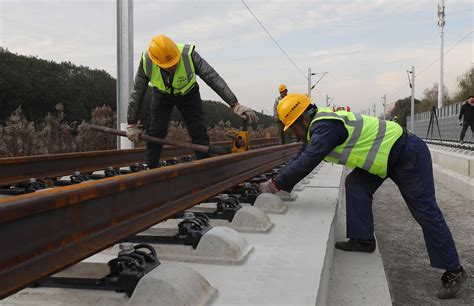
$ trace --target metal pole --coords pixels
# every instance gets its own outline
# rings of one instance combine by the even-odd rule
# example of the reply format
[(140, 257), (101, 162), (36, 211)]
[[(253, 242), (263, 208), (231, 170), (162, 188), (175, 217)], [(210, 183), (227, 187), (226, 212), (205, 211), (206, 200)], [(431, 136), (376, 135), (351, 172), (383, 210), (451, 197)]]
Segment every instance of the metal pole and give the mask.
[(414, 113), (415, 95), (415, 68), (416, 67), (412, 66), (411, 75), (412, 73), (411, 90), (411, 112), (410, 125), (410, 129), (413, 133), (414, 129)]
[(438, 25), (440, 29), (440, 74), (439, 78), (438, 99), (438, 108), (442, 108), (443, 104), (443, 92), (444, 88), (443, 83), (444, 53), (444, 39), (445, 11), (444, 0), (441, 0), (441, 4), (438, 4), (438, 16), (439, 18)]
[(308, 68), (308, 78), (307, 76), (308, 84), (308, 95), (311, 99), (311, 77), (312, 73), (311, 72), (311, 68)]
[(383, 119), (386, 120), (386, 95), (385, 93), (383, 97), (382, 95), (383, 114)]
[[(132, 0), (117, 0), (117, 128), (120, 130), (125, 130), (127, 126), (127, 112), (129, 95), (133, 84), (133, 4)], [(118, 149), (123, 149), (132, 148), (134, 144), (124, 137), (118, 137), (117, 144)]]

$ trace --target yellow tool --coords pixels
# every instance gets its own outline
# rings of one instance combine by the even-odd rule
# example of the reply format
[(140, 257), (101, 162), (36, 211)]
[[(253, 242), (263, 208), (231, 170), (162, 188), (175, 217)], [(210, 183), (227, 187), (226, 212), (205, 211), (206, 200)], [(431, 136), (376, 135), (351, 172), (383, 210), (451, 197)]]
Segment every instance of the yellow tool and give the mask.
[(228, 132), (224, 135), (232, 139), (232, 145), (231, 152), (234, 153), (239, 153), (244, 152), (248, 150), (249, 138), (249, 132), (247, 131), (241, 131), (233, 130)]
[(247, 122), (245, 119), (243, 122), (243, 130), (241, 131), (236, 130), (232, 130), (226, 133), (225, 135), (230, 138), (232, 139), (232, 143), (231, 152), (234, 153), (239, 153), (247, 151), (249, 146), (249, 142), (250, 136), (248, 131), (247, 130)]

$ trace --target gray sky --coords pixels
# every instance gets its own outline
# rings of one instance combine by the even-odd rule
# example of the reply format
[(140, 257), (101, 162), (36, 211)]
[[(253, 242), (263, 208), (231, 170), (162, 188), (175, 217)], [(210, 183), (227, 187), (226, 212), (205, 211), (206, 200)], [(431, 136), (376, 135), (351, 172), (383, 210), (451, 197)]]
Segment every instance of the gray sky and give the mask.
[[(327, 93), (339, 105), (349, 105), (357, 112), (377, 103), (378, 114), (381, 110), (381, 96), (386, 93), (388, 103), (410, 95), (406, 72), (413, 64), (417, 72), (416, 96), (420, 99), (424, 90), (439, 80), (439, 37), (437, 23), (437, 0), (393, 0), (275, 1), (251, 0), (245, 1), (300, 69), (294, 67), (265, 33), (242, 3), (237, 0), (205, 1), (134, 1), (134, 28), (135, 70), (142, 50), (146, 48), (151, 37), (159, 33), (167, 34), (177, 42), (194, 43), (199, 53), (223, 76), (242, 104), (261, 110), (271, 111), (274, 99), (278, 95), (277, 86), (282, 82), (288, 86), (290, 92), (305, 92), (308, 85), (304, 75), (310, 66), (314, 72), (329, 71), (328, 75), (319, 83), (312, 95), (317, 104), (322, 104)], [(116, 9), (114, 0), (81, 1), (77, 0), (0, 0), (0, 45), (13, 52), (58, 61), (70, 61), (76, 64), (102, 69), (116, 77)], [(456, 92), (456, 78), (472, 66), (473, 60), (473, 5), (471, 0), (446, 0), (445, 51), (449, 51), (445, 58), (445, 83), (451, 94)], [(201, 81), (201, 96), (205, 99), (221, 100)], [(452, 48), (462, 37), (467, 38)]]

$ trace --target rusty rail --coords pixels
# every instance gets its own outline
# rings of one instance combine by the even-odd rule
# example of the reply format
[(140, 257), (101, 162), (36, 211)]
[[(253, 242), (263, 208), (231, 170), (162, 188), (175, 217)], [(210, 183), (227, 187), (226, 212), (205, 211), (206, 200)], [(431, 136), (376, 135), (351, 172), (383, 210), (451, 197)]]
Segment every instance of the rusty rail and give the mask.
[(0, 200), (0, 240), (4, 246), (0, 253), (0, 299), (5, 297), (29, 285), (42, 278), (55, 273), (126, 238), (201, 202), (214, 195), (285, 162), (294, 156), (300, 147), (297, 143), (254, 150), (145, 171), (98, 180), (61, 188), (55, 188), (35, 193)]
[[(48, 155), (7, 158), (0, 159), (0, 186), (4, 186), (26, 181), (31, 178), (41, 178), (65, 176), (74, 173), (74, 171), (89, 172), (105, 169), (109, 167), (123, 167), (143, 162), (144, 156), (144, 149), (130, 149), (128, 150), (112, 150), (72, 153)], [(193, 150), (185, 148), (174, 148), (169, 146), (165, 146), (162, 155), (162, 160), (169, 159), (175, 157), (182, 157), (195, 154)], [(251, 140), (250, 144), (252, 146), (278, 143), (278, 139), (274, 138), (262, 139)], [(230, 147), (231, 143), (229, 140), (225, 142), (213, 142), (214, 145), (226, 147)]]

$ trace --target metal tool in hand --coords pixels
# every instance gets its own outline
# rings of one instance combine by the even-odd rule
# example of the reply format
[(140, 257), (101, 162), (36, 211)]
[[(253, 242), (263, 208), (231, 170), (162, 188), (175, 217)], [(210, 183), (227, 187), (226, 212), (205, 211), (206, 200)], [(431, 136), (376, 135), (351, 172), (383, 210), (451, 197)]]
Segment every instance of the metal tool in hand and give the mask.
[[(195, 151), (208, 153), (211, 155), (224, 155), (230, 153), (229, 149), (216, 146), (212, 145), (207, 146), (203, 145), (189, 143), (167, 139), (165, 139), (154, 137), (142, 133), (139, 135), (139, 139), (149, 142), (160, 143), (158, 144), (169, 145), (175, 147), (179, 147), (191, 149)], [(90, 129), (106, 133), (125, 137), (127, 136), (125, 131), (118, 130), (106, 127), (94, 125), (88, 125)]]

